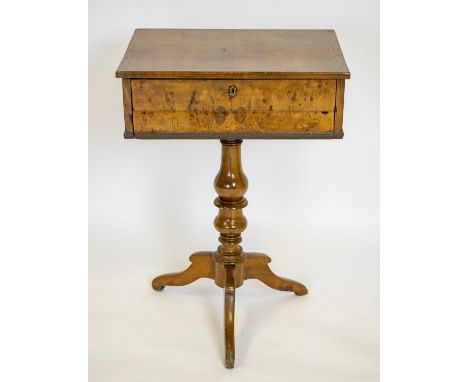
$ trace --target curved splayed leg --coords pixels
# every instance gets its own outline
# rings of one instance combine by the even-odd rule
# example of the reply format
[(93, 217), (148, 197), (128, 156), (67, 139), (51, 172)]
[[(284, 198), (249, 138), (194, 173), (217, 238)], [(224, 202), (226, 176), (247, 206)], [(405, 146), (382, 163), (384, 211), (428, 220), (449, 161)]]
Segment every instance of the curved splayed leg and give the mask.
[(214, 279), (214, 261), (212, 256), (212, 252), (198, 252), (193, 254), (189, 258), (191, 262), (190, 266), (185, 270), (181, 272), (161, 275), (157, 277), (152, 281), (152, 285), (155, 290), (160, 291), (166, 286), (180, 286), (187, 285), (201, 278), (207, 278)]
[(225, 345), (225, 364), (226, 368), (233, 368), (235, 361), (235, 350), (234, 327), (235, 303), (235, 292), (233, 270), (234, 270), (232, 266), (225, 266), (226, 272), (226, 282), (224, 290), (225, 292), (224, 317)]
[(290, 291), (299, 296), (306, 295), (308, 292), (306, 287), (302, 284), (294, 280), (281, 277), (272, 272), (268, 264), (271, 260), (267, 255), (259, 253), (248, 253), (245, 265), (245, 279), (256, 279), (262, 282), (271, 288), (282, 291)]

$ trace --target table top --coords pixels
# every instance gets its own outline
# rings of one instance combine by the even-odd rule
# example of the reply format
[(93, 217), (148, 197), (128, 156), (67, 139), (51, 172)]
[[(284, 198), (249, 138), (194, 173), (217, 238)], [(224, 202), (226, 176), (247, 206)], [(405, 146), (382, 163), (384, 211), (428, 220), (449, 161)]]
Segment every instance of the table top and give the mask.
[(169, 29), (136, 29), (124, 57), (116, 73), (118, 78), (178, 78), (211, 79), (223, 78), (236, 79), (347, 79), (350, 75), (334, 30), (261, 30)]

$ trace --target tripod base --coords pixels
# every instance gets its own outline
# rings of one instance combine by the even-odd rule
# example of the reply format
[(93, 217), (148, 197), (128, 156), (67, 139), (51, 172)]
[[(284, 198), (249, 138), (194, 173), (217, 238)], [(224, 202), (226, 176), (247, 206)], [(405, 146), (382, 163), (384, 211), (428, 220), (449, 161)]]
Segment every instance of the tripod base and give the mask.
[(155, 290), (159, 291), (163, 290), (165, 286), (182, 286), (187, 285), (201, 278), (206, 278), (213, 279), (217, 285), (225, 289), (224, 321), (225, 331), (225, 364), (226, 368), (233, 368), (235, 357), (234, 326), (235, 300), (235, 289), (241, 286), (244, 280), (251, 279), (256, 279), (276, 290), (293, 292), (299, 296), (307, 294), (307, 288), (299, 282), (278, 276), (272, 272), (268, 264), (272, 260), (266, 254), (252, 252), (244, 254), (243, 261), (238, 263), (223, 263), (217, 260), (214, 252), (196, 252), (189, 257), (191, 264), (187, 269), (179, 273), (174, 273), (162, 275), (157, 277), (152, 281), (152, 285)]
[(221, 244), (215, 252), (197, 252), (190, 256), (191, 265), (183, 272), (163, 275), (156, 277), (152, 283), (153, 288), (160, 291), (166, 286), (181, 286), (189, 284), (201, 278), (211, 278), (217, 286), (224, 288), (225, 294), (224, 314), (225, 336), (225, 366), (233, 369), (235, 357), (234, 334), (235, 289), (240, 287), (246, 279), (257, 279), (273, 289), (293, 292), (298, 296), (308, 294), (305, 286), (295, 281), (277, 276), (271, 270), (268, 265), (271, 260), (267, 255), (259, 253), (245, 253), (240, 245), (241, 241), (241, 233), (246, 229), (247, 221), (243, 214), (243, 210), (247, 205), (247, 201), (244, 196), (248, 187), (248, 181), (242, 169), (240, 148), (243, 140), (221, 140), (222, 146), (221, 164), (219, 172), (215, 179), (214, 185), (218, 196), (215, 200), (215, 204), (219, 209), (218, 214), (214, 221), (214, 226), (220, 234), (218, 239)]

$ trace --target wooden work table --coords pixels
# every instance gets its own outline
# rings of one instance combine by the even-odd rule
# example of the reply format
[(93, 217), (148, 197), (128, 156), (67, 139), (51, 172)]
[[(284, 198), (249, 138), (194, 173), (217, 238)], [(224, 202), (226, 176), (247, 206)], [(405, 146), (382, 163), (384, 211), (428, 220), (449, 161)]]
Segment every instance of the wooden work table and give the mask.
[(245, 196), (248, 185), (247, 179), (242, 169), (240, 151), (242, 140), (251, 138), (262, 139), (338, 139), (343, 137), (343, 114), (345, 79), (351, 78), (335, 33), (331, 30), (196, 30), (174, 29), (137, 29), (134, 34), (115, 76), (122, 79), (125, 128), (123, 137), (141, 139), (220, 139), (222, 144), (221, 166), (215, 181), (217, 196), (214, 204), (220, 209), (214, 225), (220, 234), (220, 244), (216, 250), (195, 253), (190, 256), (191, 265), (183, 272), (158, 276), (152, 281), (153, 288), (160, 291), (166, 286), (183, 286), (203, 277), (213, 279), (216, 285), (225, 289), (225, 366), (230, 368), (234, 367), (234, 313), (235, 291), (246, 279), (257, 279), (274, 289), (293, 292), (297, 295), (307, 295), (307, 288), (298, 282), (277, 276), (269, 268), (270, 257), (262, 253), (244, 252), (240, 245), (241, 235), (248, 224), (242, 212), (247, 203)]

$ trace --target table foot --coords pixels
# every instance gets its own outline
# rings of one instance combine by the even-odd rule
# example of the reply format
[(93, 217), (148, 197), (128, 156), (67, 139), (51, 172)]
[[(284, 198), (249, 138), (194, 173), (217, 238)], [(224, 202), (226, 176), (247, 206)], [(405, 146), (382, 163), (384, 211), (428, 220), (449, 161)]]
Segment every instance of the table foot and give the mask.
[(192, 254), (189, 259), (191, 262), (190, 266), (185, 270), (181, 272), (161, 275), (155, 278), (152, 282), (152, 287), (158, 291), (162, 291), (165, 286), (182, 286), (187, 285), (201, 278), (207, 278), (214, 279), (214, 264), (212, 252), (197, 252)]
[(271, 260), (269, 256), (261, 253), (247, 253), (247, 255), (244, 273), (245, 271), (244, 279), (257, 279), (270, 287), (277, 290), (294, 292), (296, 295), (301, 296), (307, 294), (308, 292), (307, 288), (302, 284), (296, 281), (278, 276), (272, 272), (268, 264)]

